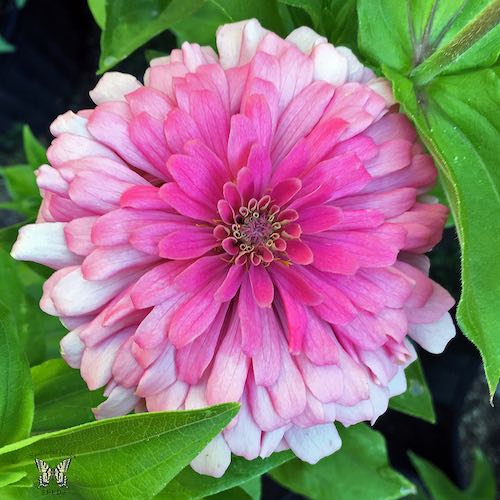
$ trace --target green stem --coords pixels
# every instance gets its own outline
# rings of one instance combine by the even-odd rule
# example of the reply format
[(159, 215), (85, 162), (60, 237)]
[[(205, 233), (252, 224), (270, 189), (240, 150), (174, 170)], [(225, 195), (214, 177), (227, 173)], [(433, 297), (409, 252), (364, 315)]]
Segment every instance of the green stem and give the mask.
[(500, 0), (495, 0), (478, 15), (474, 21), (466, 26), (458, 33), (456, 37), (443, 47), (437, 50), (429, 57), (415, 68), (410, 75), (416, 85), (421, 86), (426, 84), (445, 70), (448, 66), (454, 62), (490, 31), (496, 27), (500, 21)]

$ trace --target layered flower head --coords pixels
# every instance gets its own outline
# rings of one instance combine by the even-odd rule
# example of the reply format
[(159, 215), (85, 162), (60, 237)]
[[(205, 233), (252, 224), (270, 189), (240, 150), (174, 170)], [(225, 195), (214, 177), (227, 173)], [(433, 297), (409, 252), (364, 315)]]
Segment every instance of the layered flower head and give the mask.
[(62, 354), (72, 367), (79, 368), (90, 389), (106, 386), (107, 400), (94, 411), (98, 419), (127, 413), (134, 409), (151, 411), (189, 409), (230, 401), (241, 401), (240, 415), (191, 463), (196, 471), (220, 477), (230, 464), (231, 452), (252, 460), (290, 447), (300, 459), (313, 463), (337, 450), (341, 444), (333, 421), (349, 425), (365, 420), (373, 421), (386, 410), (389, 398), (406, 390), (404, 369), (417, 356), (408, 336), (430, 352), (440, 352), (455, 332), (448, 311), (454, 303), (446, 291), (428, 278), (429, 263), (423, 254), (439, 241), (448, 210), (423, 194), (436, 180), (436, 168), (417, 140), (415, 130), (394, 103), (389, 85), (362, 66), (348, 49), (335, 47), (307, 28), (300, 28), (283, 40), (252, 20), (221, 27), (217, 34), (218, 55), (209, 48), (186, 43), (166, 57), (153, 60), (142, 84), (130, 75), (108, 72), (90, 94), (97, 108), (59, 116), (50, 128), (56, 138), (47, 152), (50, 164), (41, 166), (36, 178), (44, 198), (37, 223), (23, 228), (12, 252), (15, 258), (36, 261), (58, 269), (45, 284), (41, 306), (47, 313), (59, 316), (71, 331), (61, 342)]

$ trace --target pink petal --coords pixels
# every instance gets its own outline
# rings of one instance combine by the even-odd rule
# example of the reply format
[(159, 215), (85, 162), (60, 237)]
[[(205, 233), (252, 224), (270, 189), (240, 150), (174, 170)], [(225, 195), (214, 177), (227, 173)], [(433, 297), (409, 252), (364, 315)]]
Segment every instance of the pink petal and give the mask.
[(159, 253), (161, 257), (172, 259), (189, 259), (199, 257), (219, 245), (217, 241), (210, 230), (193, 226), (190, 231), (175, 231), (161, 239), (159, 243)]
[(246, 379), (249, 366), (249, 358), (241, 351), (241, 334), (238, 317), (234, 314), (232, 319), (229, 325), (225, 336), (217, 352), (214, 362), (207, 384), (206, 397), (209, 404), (217, 404), (225, 402), (239, 401), (242, 395)]

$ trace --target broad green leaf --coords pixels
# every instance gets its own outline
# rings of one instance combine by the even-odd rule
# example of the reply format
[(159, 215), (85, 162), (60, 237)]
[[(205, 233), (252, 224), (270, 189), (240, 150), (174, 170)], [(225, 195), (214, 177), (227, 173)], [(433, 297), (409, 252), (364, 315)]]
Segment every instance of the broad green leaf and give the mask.
[(262, 486), (261, 481), (261, 477), (257, 477), (245, 483), (241, 484), (239, 487), (235, 487), (204, 498), (214, 500), (260, 500), (261, 496), (261, 492)]
[(106, 22), (106, 0), (88, 0), (88, 5), (91, 12), (97, 25), (103, 30), (104, 30)]
[(248, 496), (253, 500), (260, 500), (262, 493), (262, 481), (261, 476), (257, 476), (239, 485), (240, 488), (247, 493)]
[(494, 500), (496, 488), (495, 479), (492, 468), (487, 460), (480, 450), (475, 450), (475, 458), (474, 469), (471, 483), (467, 489), (463, 491), (456, 487), (448, 478), (445, 474), (431, 463), (410, 452), (410, 457), (413, 464), (417, 470), (423, 482), (431, 494), (433, 500)]
[(401, 412), (417, 417), (435, 424), (436, 418), (432, 402), (432, 398), (419, 360), (417, 358), (405, 371), (407, 382), (407, 388), (406, 392), (396, 397), (390, 399), (390, 407)]
[(35, 480), (37, 476), (33, 463), (34, 457), (40, 458), (53, 465), (68, 457), (73, 457), (68, 474), (68, 488), (86, 499), (151, 499), (182, 470), (237, 414), (240, 405), (229, 403), (199, 410), (135, 414), (88, 423), (52, 433), (37, 435), (0, 449), (0, 470), (5, 471), (25, 471)]
[(5, 53), (13, 52), (15, 49), (15, 47), (9, 43), (2, 37), (0, 35), (0, 54)]
[(189, 468), (184, 469), (180, 474), (171, 481), (158, 497), (167, 500), (182, 500), (186, 499), (200, 498), (218, 493), (243, 484), (261, 475), (290, 460), (294, 455), (290, 452), (273, 453), (268, 459), (257, 459), (248, 461), (240, 457), (232, 456), (231, 465), (222, 477), (218, 479), (207, 476), (200, 476)]
[(321, 20), (322, 31), (331, 43), (335, 45), (344, 45), (357, 50), (357, 39), (358, 27), (356, 7), (356, 0), (323, 0), (323, 10)]
[(81, 377), (79, 371), (71, 368), (61, 359), (52, 359), (31, 368), (35, 402), (35, 411), (32, 432), (36, 433), (53, 431), (95, 420), (95, 418), (91, 410), (103, 401), (102, 391), (90, 391)]
[(341, 449), (332, 455), (323, 459), (314, 466), (295, 459), (273, 470), (270, 474), (277, 482), (295, 492), (316, 500), (329, 500), (333, 499), (352, 500), (367, 498), (367, 491), (372, 499), (395, 499), (415, 492), (415, 486), (391, 468), (388, 463), (387, 454), (384, 438), (377, 432), (362, 423), (346, 429), (339, 429), (343, 444)]
[[(25, 473), (27, 472), (0, 472), (0, 488), (2, 488), (8, 485), (10, 485), (19, 481), (28, 474)], [(0, 494), (1, 496), (1, 491)]]
[(43, 164), (47, 163), (46, 149), (36, 138), (28, 125), (24, 125), (23, 130), (23, 142), (25, 155), (27, 160), (29, 164), (34, 170)]
[(216, 30), (221, 25), (252, 18), (257, 18), (264, 27), (281, 34), (285, 34), (284, 26), (279, 13), (276, 0), (254, 0), (250, 2), (243, 0), (206, 0), (204, 4), (191, 16), (173, 25), (171, 29), (176, 34), (179, 45), (185, 41), (198, 43), (202, 45), (209, 45), (215, 48)]
[(208, 0), (219, 7), (226, 16), (230, 22), (234, 22), (251, 18), (256, 17), (264, 27), (280, 35), (285, 35), (284, 31), (284, 27), (279, 14), (277, 0)]
[(359, 0), (360, 46), (369, 57), (381, 65), (386, 76), (392, 81), (395, 94), (405, 112), (414, 122), (425, 144), (434, 157), (441, 171), (441, 178), (455, 221), (462, 251), (462, 293), (457, 316), (460, 326), (481, 352), (490, 390), (492, 394), (500, 377), (500, 339), (497, 328), (500, 318), (498, 299), (500, 292), (500, 273), (497, 250), (500, 246), (500, 172), (498, 168), (500, 153), (500, 116), (497, 111), (500, 94), (499, 69), (483, 67), (497, 60), (500, 43), (500, 0), (459, 3), (426, 0), (410, 2), (410, 12), (397, 0)]
[[(449, 73), (493, 63), (498, 56), (499, 50), (498, 44), (499, 28), (494, 26), (498, 19), (500, 4), (499, 0), (482, 0), (468, 1), (446, 0), (440, 1), (426, 0), (358, 0), (360, 48), (374, 63), (386, 65), (403, 74), (411, 74), (423, 79), (446, 70)], [(484, 17), (480, 20), (482, 12)]]
[(106, 24), (101, 36), (101, 52), (99, 66), (99, 73), (105, 72), (125, 58), (135, 50), (152, 38), (176, 23), (191, 16), (202, 5), (204, 0), (114, 0), (106, 3)]
[(301, 9), (307, 14), (310, 21), (304, 22), (303, 16), (293, 20), (296, 28), (306, 24), (322, 35), (328, 38), (329, 41), (335, 45), (345, 45), (353, 48), (357, 47), (357, 23), (356, 0), (279, 0), (281, 4), (296, 9)]
[(294, 8), (303, 9), (309, 16), (312, 22), (311, 28), (312, 27), (317, 30), (321, 23), (322, 18), (322, 14), (323, 4), (329, 0), (279, 0), (280, 3)]
[(14, 316), (3, 302), (4, 296), (0, 293), (0, 427), (0, 445), (17, 441), (29, 435), (33, 418), (33, 391), (28, 363), (18, 338), (17, 328)]
[(185, 41), (198, 43), (201, 45), (208, 45), (215, 48), (216, 32), (217, 28), (221, 25), (231, 21), (228, 15), (220, 9), (218, 5), (210, 1), (206, 1), (200, 9), (187, 19), (185, 19), (173, 25), (171, 29), (175, 33), (179, 47)]

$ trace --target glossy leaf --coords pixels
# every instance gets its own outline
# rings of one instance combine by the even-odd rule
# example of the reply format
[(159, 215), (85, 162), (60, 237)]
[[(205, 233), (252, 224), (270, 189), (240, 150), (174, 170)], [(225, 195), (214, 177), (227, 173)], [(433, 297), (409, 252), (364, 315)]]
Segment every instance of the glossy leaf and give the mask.
[(71, 467), (68, 473), (68, 486), (76, 494), (87, 499), (99, 499), (152, 498), (195, 457), (220, 430), (225, 427), (238, 412), (239, 405), (231, 403), (198, 410), (171, 412), (143, 413), (93, 422), (48, 434), (40, 434), (0, 449), (0, 468), (4, 471), (25, 471), (35, 480), (33, 457), (40, 458), (53, 465), (68, 457), (72, 457)]
[(0, 292), (0, 378), (1, 382), (0, 387), (0, 445), (17, 441), (29, 435), (33, 418), (34, 405), (33, 400), (33, 392), (28, 363), (19, 340), (15, 318), (3, 301), (5, 295)]
[(260, 500), (261, 496), (261, 491), (262, 487), (261, 482), (261, 477), (257, 477), (245, 483), (241, 484), (239, 487), (235, 487), (228, 490), (223, 491), (219, 493), (205, 497), (204, 498), (212, 500)]
[(203, 0), (143, 0), (139, 2), (132, 0), (114, 0), (106, 3), (106, 23), (101, 38), (101, 52), (99, 66), (99, 73), (107, 71), (153, 37), (180, 21), (189, 17), (203, 4)]
[(53, 431), (96, 420), (91, 410), (103, 401), (102, 391), (90, 391), (82, 379), (78, 370), (71, 369), (62, 359), (52, 359), (31, 368), (35, 402), (35, 412), (32, 431), (36, 433)]
[(258, 18), (259, 22), (266, 28), (271, 30), (280, 35), (285, 35), (283, 24), (280, 18), (278, 9), (277, 0), (254, 0), (250, 1), (246, 0), (208, 0), (218, 7), (227, 17), (230, 22), (234, 22), (247, 19), (254, 17)]
[(420, 362), (417, 358), (405, 371), (407, 382), (407, 388), (406, 392), (396, 397), (390, 399), (389, 407), (399, 411), (425, 420), (431, 423), (435, 423), (436, 419), (431, 396)]
[(177, 42), (179, 46), (185, 41), (198, 43), (201, 45), (208, 45), (215, 48), (216, 30), (220, 25), (231, 21), (229, 16), (216, 4), (210, 1), (206, 1), (200, 9), (195, 12), (189, 18), (177, 23), (172, 26), (172, 30), (175, 34), (177, 38)]
[(106, 21), (106, 0), (88, 0), (88, 4), (95, 21), (102, 31), (105, 27)]
[(475, 453), (474, 469), (471, 483), (466, 490), (462, 491), (454, 485), (442, 471), (426, 460), (410, 452), (410, 457), (413, 464), (417, 470), (424, 484), (429, 491), (433, 500), (494, 500), (496, 488), (495, 479), (492, 468), (487, 460), (480, 450), (476, 450)]
[(272, 454), (268, 459), (257, 459), (250, 461), (244, 459), (233, 455), (230, 467), (221, 478), (217, 479), (207, 476), (201, 476), (193, 472), (191, 468), (184, 469), (178, 476), (174, 478), (158, 497), (164, 499), (181, 500), (195, 498), (200, 498), (218, 493), (243, 484), (263, 474), (288, 461), (294, 456), (290, 451)]
[(323, 459), (314, 466), (295, 459), (272, 471), (271, 476), (279, 483), (295, 492), (316, 500), (328, 500), (335, 498), (346, 500), (357, 500), (361, 498), (367, 498), (367, 491), (372, 499), (395, 499), (415, 492), (415, 486), (391, 468), (388, 463), (387, 454), (384, 438), (378, 433), (362, 423), (344, 430), (340, 425), (338, 430), (343, 442), (342, 448), (332, 455)]
[(498, 299), (500, 292), (500, 273), (497, 250), (500, 246), (500, 173), (498, 169), (500, 125), (500, 116), (497, 111), (500, 90), (499, 69), (484, 67), (497, 61), (500, 44), (500, 1), (452, 2), (412, 1), (410, 12), (397, 0), (359, 0), (360, 44), (366, 55), (382, 66), (385, 75), (392, 81), (396, 97), (415, 124), (425, 144), (433, 155), (441, 171), (441, 178), (456, 224), (462, 251), (462, 294), (457, 315), (460, 326), (481, 352), (491, 395), (500, 379), (500, 335), (497, 328), (500, 318)]

